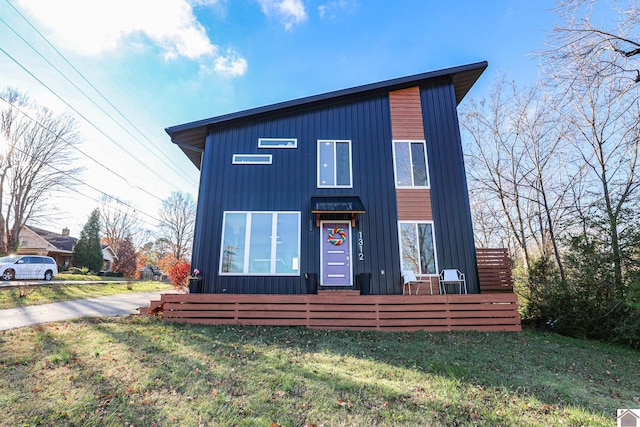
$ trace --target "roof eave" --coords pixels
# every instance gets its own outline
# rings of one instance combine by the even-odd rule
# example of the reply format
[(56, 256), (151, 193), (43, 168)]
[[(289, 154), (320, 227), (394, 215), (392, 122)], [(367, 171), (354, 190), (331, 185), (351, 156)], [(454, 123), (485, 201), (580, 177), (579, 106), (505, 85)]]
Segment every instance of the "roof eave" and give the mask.
[(456, 104), (459, 104), (487, 67), (487, 61), (474, 63), (403, 77), (325, 93), (250, 109), (165, 128), (165, 130), (172, 140), (199, 169), (201, 165), (201, 155), (204, 150), (206, 138), (209, 127), (235, 120), (244, 119), (274, 112), (274, 111), (311, 105), (335, 99), (384, 91), (394, 91), (422, 84), (429, 80), (434, 80), (449, 77), (453, 80), (456, 99)]

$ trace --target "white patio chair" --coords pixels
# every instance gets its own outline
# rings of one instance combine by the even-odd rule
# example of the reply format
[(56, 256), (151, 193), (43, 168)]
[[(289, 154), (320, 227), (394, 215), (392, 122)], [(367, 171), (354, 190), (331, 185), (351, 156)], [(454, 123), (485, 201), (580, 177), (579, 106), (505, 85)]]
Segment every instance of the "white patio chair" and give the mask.
[[(403, 287), (403, 296), (405, 293), (405, 284), (408, 289), (410, 295), (412, 294), (411, 287), (412, 283), (416, 285), (416, 290), (415, 295), (418, 295), (421, 283), (426, 283), (426, 281), (421, 279), (417, 278), (415, 272), (410, 270), (402, 271)], [(433, 294), (433, 291), (430, 279), (429, 281), (430, 293)]]
[(467, 294), (467, 288), (466, 284), (465, 275), (456, 269), (446, 269), (441, 272), (439, 276), (439, 280), (440, 290), (441, 294), (446, 294), (446, 285), (459, 285), (459, 292), (461, 295), (464, 287), (464, 293)]

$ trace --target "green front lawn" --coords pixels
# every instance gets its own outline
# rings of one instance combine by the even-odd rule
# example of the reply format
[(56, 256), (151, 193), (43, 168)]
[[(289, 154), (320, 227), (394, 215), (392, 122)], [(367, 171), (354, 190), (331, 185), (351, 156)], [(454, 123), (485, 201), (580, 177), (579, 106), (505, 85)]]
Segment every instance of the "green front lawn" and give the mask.
[(316, 331), (303, 328), (178, 325), (147, 317), (85, 319), (8, 331), (0, 335), (0, 409), (3, 425), (168, 426), (447, 426), (459, 425), (500, 426), (615, 426), (617, 408), (640, 408), (640, 353), (634, 350), (528, 330), (521, 333), (389, 333)]

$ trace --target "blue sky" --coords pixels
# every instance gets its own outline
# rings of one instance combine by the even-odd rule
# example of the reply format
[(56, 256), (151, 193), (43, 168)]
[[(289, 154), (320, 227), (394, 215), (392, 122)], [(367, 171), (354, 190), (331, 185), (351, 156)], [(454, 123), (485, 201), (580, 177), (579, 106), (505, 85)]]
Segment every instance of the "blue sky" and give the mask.
[[(496, 74), (503, 73), (523, 85), (533, 82), (539, 72), (532, 51), (544, 48), (544, 38), (559, 18), (553, 13), (554, 1), (494, 0), (489, 1), (371, 0), (112, 0), (105, 2), (97, 0), (0, 0), (0, 87), (13, 86), (55, 111), (80, 111), (79, 125), (84, 141), (81, 148), (88, 155), (110, 166), (107, 170), (84, 158), (87, 167), (82, 179), (86, 184), (79, 192), (50, 201), (59, 210), (39, 225), (55, 232), (67, 226), (76, 237), (104, 192), (134, 205), (148, 226), (154, 225), (160, 201), (176, 190), (197, 194), (198, 171), (170, 141), (163, 129), (174, 125), (259, 106), (398, 77), (485, 60), (490, 66), (468, 96), (484, 97)], [(95, 91), (67, 64), (68, 60), (99, 92)], [(65, 57), (60, 58), (49, 42)], [(47, 61), (62, 72), (63, 78)]]

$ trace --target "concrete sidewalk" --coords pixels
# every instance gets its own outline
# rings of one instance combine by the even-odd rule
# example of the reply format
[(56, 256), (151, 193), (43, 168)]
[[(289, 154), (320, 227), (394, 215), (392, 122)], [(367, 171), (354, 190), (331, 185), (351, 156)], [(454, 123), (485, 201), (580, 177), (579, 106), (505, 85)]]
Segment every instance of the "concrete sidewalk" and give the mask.
[(23, 327), (43, 323), (59, 321), (83, 317), (110, 316), (120, 316), (130, 314), (137, 314), (140, 307), (149, 306), (151, 300), (158, 300), (163, 291), (123, 294), (46, 304), (10, 309), (0, 310), (0, 331)]
[(54, 280), (56, 279), (48, 281), (42, 280), (20, 280), (4, 281), (0, 281), (0, 287), (16, 287), (28, 285), (42, 285), (65, 284), (121, 284), (131, 282), (127, 280), (81, 280), (74, 281), (64, 280)]

